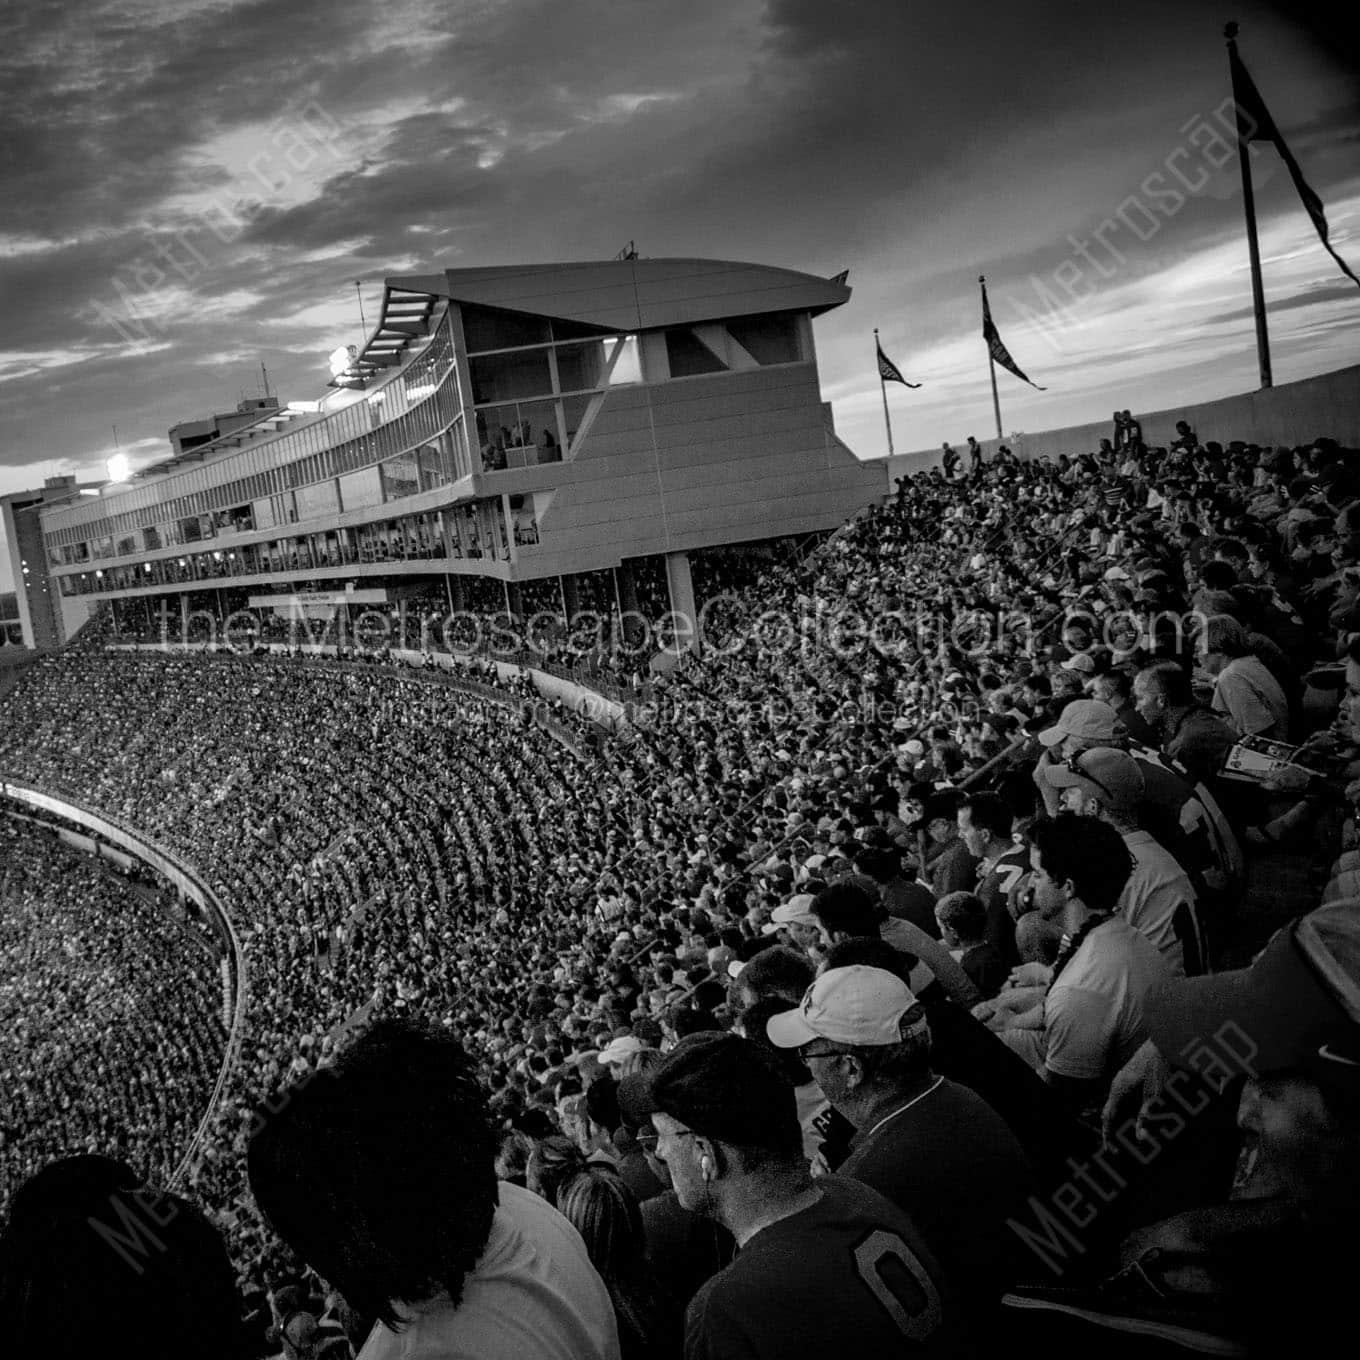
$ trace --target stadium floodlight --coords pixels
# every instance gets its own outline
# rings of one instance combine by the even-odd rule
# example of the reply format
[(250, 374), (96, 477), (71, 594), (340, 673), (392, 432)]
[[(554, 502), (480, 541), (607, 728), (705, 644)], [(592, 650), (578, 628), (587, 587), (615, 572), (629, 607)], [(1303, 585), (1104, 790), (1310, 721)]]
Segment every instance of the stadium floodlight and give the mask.
[(329, 356), (329, 361), (331, 373), (334, 378), (339, 378), (347, 372), (357, 360), (358, 354), (357, 348), (353, 345), (336, 347)]
[(127, 481), (131, 475), (130, 463), (127, 455), (120, 452), (110, 457), (106, 462), (108, 481), (117, 483)]

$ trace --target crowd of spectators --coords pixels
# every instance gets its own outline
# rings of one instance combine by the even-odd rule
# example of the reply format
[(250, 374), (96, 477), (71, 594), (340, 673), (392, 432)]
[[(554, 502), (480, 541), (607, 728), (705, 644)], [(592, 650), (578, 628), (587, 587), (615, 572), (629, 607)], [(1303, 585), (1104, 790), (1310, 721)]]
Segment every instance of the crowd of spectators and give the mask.
[(15, 1189), (54, 1158), (76, 1151), (111, 1153), (134, 1162), (162, 1182), (173, 1174), (209, 1104), (224, 1053), (223, 986), (209, 936), (176, 904), (173, 892), (133, 877), (114, 864), (63, 843), (52, 828), (0, 814), (0, 1072), (5, 1090), (5, 1113), (0, 1125), (0, 1217), (6, 1214)]
[[(1354, 1180), (1360, 979), (1355, 904), (1360, 753), (1360, 468), (1328, 440), (1295, 450), (1197, 443), (1189, 431), (1169, 450), (1130, 442), (1076, 460), (980, 462), (914, 477), (791, 569), (731, 588), (699, 651), (662, 680), (621, 739), (567, 743), (534, 721), (524, 688), (478, 693), (398, 669), (276, 657), (69, 653), (40, 662), (6, 700), (0, 768), (132, 823), (207, 879), (243, 933), (250, 989), (243, 1044), (202, 1158), (182, 1186), (227, 1236), (251, 1315), (299, 1356), (352, 1341), (389, 1355), (398, 1317), (433, 1347), (505, 1325), (488, 1268), (529, 1238), (560, 1264), (558, 1307), (525, 1322), (518, 1355), (551, 1354), (538, 1333), (567, 1327), (581, 1355), (787, 1355), (846, 1336), (905, 1337), (942, 1356), (1001, 1339), (1038, 1316), (1050, 1337), (1072, 1321), (1039, 1286), (1090, 1287), (1106, 1321), (1180, 1309), (1220, 1336), (1278, 1339), (1258, 1278), (1264, 1254), (1315, 1303), (1337, 1268), (1307, 1244), (1337, 1217)], [(1195, 1119), (1178, 1069), (1235, 1027), (1226, 1080), (1194, 1062)], [(1275, 872), (1290, 847), (1333, 865), (1326, 886)], [(417, 1223), (468, 1193), (462, 1234)], [(1096, 1198), (1072, 1187), (1096, 1164), (1116, 1185)], [(1248, 971), (1224, 972), (1297, 916)], [(1191, 1133), (1157, 1141), (1171, 1114)], [(386, 1017), (340, 1059), (351, 1033)]]

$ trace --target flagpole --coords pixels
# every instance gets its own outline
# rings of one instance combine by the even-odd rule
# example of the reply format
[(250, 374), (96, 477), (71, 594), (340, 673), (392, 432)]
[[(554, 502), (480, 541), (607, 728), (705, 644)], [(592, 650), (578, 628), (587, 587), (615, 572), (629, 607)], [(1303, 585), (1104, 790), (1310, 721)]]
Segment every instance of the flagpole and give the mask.
[[(880, 383), (887, 434), (889, 457), (894, 456), (894, 451), (889, 410), (886, 395), (886, 382), (880, 366)], [(874, 328), (874, 332), (876, 344), (876, 355), (880, 349), (878, 328)]]
[[(988, 348), (989, 360), (989, 369), (996, 427), (998, 440), (1003, 440), (1002, 424), (999, 405), (999, 398), (995, 372), (995, 364), (990, 344)], [(985, 310), (986, 306), (985, 281), (985, 276), (979, 276), (979, 282)]]
[[(1254, 203), (1254, 195), (1248, 148), (1243, 136), (1240, 115), (1237, 120), (1237, 146), (1241, 175), (1248, 244), (1260, 381), (1261, 389), (1273, 387), (1266, 313)], [(1237, 91), (1234, 71), (1237, 55), (1236, 37), (1238, 30), (1237, 22), (1229, 22), (1224, 29), (1230, 61), (1230, 76), (1235, 107), (1237, 102)]]

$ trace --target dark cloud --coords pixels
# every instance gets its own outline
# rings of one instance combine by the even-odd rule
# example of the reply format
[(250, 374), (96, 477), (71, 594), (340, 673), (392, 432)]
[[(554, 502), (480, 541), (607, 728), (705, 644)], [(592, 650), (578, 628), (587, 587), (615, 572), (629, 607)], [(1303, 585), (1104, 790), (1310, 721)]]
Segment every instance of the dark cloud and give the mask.
[[(1360, 303), (1360, 289), (1355, 284), (1344, 281), (1335, 284), (1312, 288), (1294, 295), (1272, 300), (1269, 306), (1269, 314), (1273, 316), (1282, 313), (1336, 301)], [(1204, 318), (1205, 324), (1220, 324), (1254, 318), (1254, 309), (1249, 306), (1212, 314)]]

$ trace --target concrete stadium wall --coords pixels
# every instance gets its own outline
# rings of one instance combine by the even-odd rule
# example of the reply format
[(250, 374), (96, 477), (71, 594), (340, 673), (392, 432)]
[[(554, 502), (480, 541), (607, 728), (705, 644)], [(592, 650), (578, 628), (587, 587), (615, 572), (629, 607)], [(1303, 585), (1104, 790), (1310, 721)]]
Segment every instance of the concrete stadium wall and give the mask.
[[(1263, 444), (1295, 446), (1326, 435), (1347, 446), (1360, 446), (1360, 369), (1360, 364), (1311, 378), (1208, 402), (1167, 408), (1149, 413), (1133, 412), (1142, 424), (1144, 439), (1150, 446), (1167, 445), (1175, 438), (1175, 421), (1186, 419), (1202, 441), (1215, 440), (1225, 445), (1235, 438)], [(1079, 455), (1097, 449), (1101, 438), (1113, 437), (1112, 418), (1098, 422), (1024, 435), (1012, 440), (979, 439), (988, 458), (1003, 441), (1022, 459)], [(894, 478), (939, 466), (939, 447), (875, 460), (885, 468), (885, 488), (891, 492)], [(949, 440), (958, 451), (966, 451), (966, 436)]]

